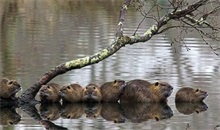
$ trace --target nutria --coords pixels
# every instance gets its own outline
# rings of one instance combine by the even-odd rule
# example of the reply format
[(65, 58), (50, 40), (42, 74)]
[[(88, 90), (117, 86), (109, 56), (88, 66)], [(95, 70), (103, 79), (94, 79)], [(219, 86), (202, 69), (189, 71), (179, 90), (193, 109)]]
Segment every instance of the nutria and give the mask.
[(117, 102), (119, 99), (122, 93), (120, 92), (123, 92), (119, 89), (122, 88), (125, 83), (125, 81), (123, 80), (115, 80), (112, 82), (107, 82), (105, 83), (100, 87), (102, 96), (102, 102)]
[(42, 120), (41, 119), (40, 124), (44, 126), (46, 130), (69, 130), (65, 127), (57, 125), (50, 121), (46, 120)]
[(136, 80), (132, 80), (128, 82), (127, 82), (123, 89), (123, 93), (120, 98), (120, 102), (167, 102), (167, 97), (169, 97), (171, 95), (173, 88), (170, 84), (161, 81), (153, 83), (153, 84), (147, 81), (139, 79), (134, 79)]
[(81, 102), (82, 100), (82, 94), (83, 88), (78, 84), (75, 83), (67, 86), (65, 86), (62, 88), (61, 89), (59, 93), (60, 94), (63, 101), (64, 102)]
[(185, 88), (182, 88), (179, 90), (178, 91), (176, 94), (175, 101), (178, 102), (202, 102), (208, 95), (209, 94), (205, 91), (199, 90), (201, 89), (196, 89), (188, 87), (183, 87)]
[(58, 84), (54, 83), (50, 83), (46, 85), (42, 85), (41, 89), (39, 90), (40, 94), (41, 103), (42, 102), (52, 102), (50, 103), (59, 102), (61, 98), (61, 96), (59, 94), (60, 86)]
[(83, 101), (86, 102), (100, 102), (102, 98), (101, 91), (98, 85), (94, 84), (90, 84), (86, 86), (83, 90)]
[(3, 78), (0, 83), (0, 91), (1, 89), (0, 94), (0, 98), (5, 99), (14, 99), (12, 100), (16, 99), (15, 96), (18, 91), (22, 89), (21, 88), (20, 84), (16, 83), (18, 82), (14, 80), (10, 80), (6, 78)]

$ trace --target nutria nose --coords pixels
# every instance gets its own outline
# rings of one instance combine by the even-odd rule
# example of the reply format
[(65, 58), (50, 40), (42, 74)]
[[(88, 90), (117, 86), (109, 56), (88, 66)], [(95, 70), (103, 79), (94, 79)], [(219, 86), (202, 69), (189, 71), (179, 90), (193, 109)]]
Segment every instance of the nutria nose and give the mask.
[(173, 89), (173, 87), (171, 86), (169, 86), (172, 91)]

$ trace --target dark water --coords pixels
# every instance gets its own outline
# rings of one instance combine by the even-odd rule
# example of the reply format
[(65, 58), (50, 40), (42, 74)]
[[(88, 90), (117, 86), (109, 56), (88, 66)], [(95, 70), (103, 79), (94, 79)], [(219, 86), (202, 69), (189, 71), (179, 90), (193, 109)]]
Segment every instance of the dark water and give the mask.
[[(45, 106), (37, 105), (36, 107), (43, 118), (48, 109), (53, 113), (51, 119), (54, 124), (71, 129), (121, 129), (176, 130), (211, 130), (220, 124), (220, 107), (219, 103), (220, 95), (220, 75), (219, 71), (220, 60), (195, 32), (190, 33), (183, 38), (186, 44), (177, 43), (171, 46), (172, 40), (180, 35), (180, 30), (173, 30), (157, 36), (147, 42), (124, 47), (111, 57), (97, 64), (80, 69), (71, 71), (63, 75), (57, 77), (52, 81), (61, 85), (65, 85), (76, 82), (84, 86), (92, 82), (99, 84), (116, 79), (122, 79), (128, 81), (132, 79), (146, 79), (152, 82), (159, 80), (163, 80), (169, 83), (174, 87), (174, 91), (168, 99), (168, 105), (154, 104), (136, 104), (129, 106), (118, 104), (100, 104), (90, 106), (83, 104)], [(48, 0), (0, 0), (0, 78), (5, 77), (13, 79), (17, 79), (23, 88), (19, 95), (30, 86), (34, 83), (46, 72), (52, 68), (64, 62), (93, 54), (108, 46), (114, 40), (120, 5), (124, 2), (121, 0)], [(174, 97), (177, 90), (184, 86), (188, 86), (200, 88), (208, 92), (209, 95), (204, 104), (174, 104)], [(14, 119), (21, 117), (20, 121), (18, 120), (16, 125), (0, 125), (0, 129), (31, 130), (45, 129), (42, 125), (19, 108), (17, 108), (13, 118)], [(125, 29), (125, 34), (132, 35), (137, 26), (143, 17), (130, 8), (126, 18)], [(142, 23), (138, 33), (142, 34), (154, 22), (146, 20)], [(1, 119), (10, 109), (1, 109)], [(217, 42), (206, 39), (217, 48)], [(126, 123), (114, 123), (114, 120), (122, 122)], [(70, 113), (70, 117), (64, 113)], [(188, 52), (187, 47), (191, 49)]]

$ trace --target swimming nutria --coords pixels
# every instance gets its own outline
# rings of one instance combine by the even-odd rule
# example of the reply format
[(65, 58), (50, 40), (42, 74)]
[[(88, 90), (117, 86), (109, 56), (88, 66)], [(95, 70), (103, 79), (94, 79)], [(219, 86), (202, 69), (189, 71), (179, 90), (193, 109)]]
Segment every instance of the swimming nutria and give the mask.
[(98, 85), (94, 84), (90, 84), (86, 86), (83, 90), (83, 101), (86, 102), (100, 102), (102, 98), (101, 91)]
[(202, 102), (208, 95), (209, 94), (205, 91), (199, 90), (201, 89), (196, 89), (188, 87), (183, 87), (185, 88), (182, 88), (179, 90), (178, 91), (176, 94), (175, 101), (178, 102)]
[(64, 102), (81, 102), (82, 100), (82, 94), (83, 88), (78, 84), (75, 83), (67, 86), (63, 86), (65, 87), (61, 88), (59, 94), (60, 94), (63, 101)]
[(167, 102), (167, 97), (169, 97), (171, 95), (173, 88), (170, 84), (161, 81), (153, 83), (153, 84), (147, 81), (139, 79), (134, 79), (136, 80), (132, 80), (128, 82), (127, 82), (124, 88), (122, 96), (120, 98), (120, 102)]
[(61, 98), (61, 96), (59, 94), (60, 86), (58, 84), (54, 83), (50, 83), (46, 85), (42, 85), (41, 89), (39, 90), (40, 94), (41, 103), (42, 102), (50, 102), (54, 103), (55, 102), (59, 102)]
[(107, 82), (105, 83), (100, 87), (102, 96), (102, 102), (117, 102), (119, 99), (122, 93), (123, 92), (119, 89), (122, 88), (125, 83), (125, 81), (123, 80), (115, 80), (112, 82)]
[(14, 80), (10, 80), (6, 78), (3, 78), (0, 83), (0, 91), (1, 89), (0, 94), (0, 98), (5, 99), (10, 99), (14, 100), (15, 98), (16, 93), (20, 90), (21, 90), (21, 88), (20, 84), (16, 83), (18, 82)]

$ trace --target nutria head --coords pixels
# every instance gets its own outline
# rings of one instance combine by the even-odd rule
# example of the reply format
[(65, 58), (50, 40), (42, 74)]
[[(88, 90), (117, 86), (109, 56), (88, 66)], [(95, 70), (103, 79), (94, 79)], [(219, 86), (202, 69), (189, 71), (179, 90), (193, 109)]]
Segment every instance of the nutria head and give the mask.
[(60, 89), (59, 93), (61, 97), (64, 102), (80, 102), (82, 99), (82, 92), (83, 88), (78, 84), (72, 84), (67, 86), (62, 86), (64, 87)]
[(94, 84), (90, 84), (86, 86), (83, 90), (83, 101), (88, 102), (100, 102), (101, 98), (101, 91), (98, 85)]
[(108, 82), (104, 83), (100, 88), (101, 89), (102, 99), (103, 102), (117, 102), (122, 94), (125, 86), (125, 81), (123, 80), (118, 79), (110, 82)]
[(42, 85), (41, 89), (40, 90), (40, 98), (42, 102), (59, 102), (61, 98), (59, 94), (59, 89), (60, 89), (58, 84), (52, 83), (50, 83), (46, 85)]
[(181, 88), (176, 94), (175, 101), (178, 102), (202, 102), (208, 95), (209, 94), (205, 91), (199, 90), (201, 89), (196, 89), (188, 87), (183, 87), (185, 88)]
[(0, 88), (1, 90), (0, 94), (0, 98), (7, 99), (15, 97), (16, 93), (20, 90), (21, 90), (21, 88), (20, 84), (16, 83), (18, 82), (14, 80), (10, 80), (6, 78), (3, 78), (0, 84)]
[(173, 88), (169, 83), (161, 81), (157, 82), (155, 82), (152, 87), (154, 87), (152, 88), (156, 91), (155, 92), (159, 97), (164, 98), (162, 97), (166, 98), (170, 96), (173, 90)]

